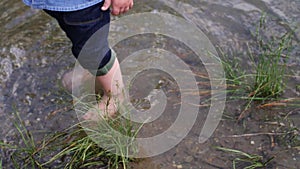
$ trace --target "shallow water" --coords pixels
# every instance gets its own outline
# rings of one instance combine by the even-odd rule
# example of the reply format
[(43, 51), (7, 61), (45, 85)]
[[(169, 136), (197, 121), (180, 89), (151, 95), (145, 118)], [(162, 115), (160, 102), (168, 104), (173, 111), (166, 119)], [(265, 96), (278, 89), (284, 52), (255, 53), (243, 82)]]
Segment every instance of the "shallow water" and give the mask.
[[(71, 69), (75, 61), (71, 55), (69, 42), (57, 25), (55, 21), (40, 11), (31, 9), (25, 6), (18, 0), (1, 0), (0, 5), (0, 34), (1, 38), (0, 45), (0, 122), (1, 126), (0, 133), (0, 139), (9, 142), (16, 142), (20, 140), (12, 123), (15, 119), (14, 113), (18, 112), (28, 128), (36, 135), (37, 139), (48, 133), (66, 128), (77, 121), (74, 111), (72, 111), (71, 98), (60, 85), (60, 78), (65, 71)], [(295, 86), (300, 84), (300, 59), (299, 55), (300, 51), (299, 43), (300, 35), (300, 2), (296, 0), (279, 1), (263, 0), (219, 0), (215, 1), (207, 0), (166, 0), (150, 1), (142, 0), (136, 2), (134, 8), (129, 14), (141, 12), (165, 12), (180, 16), (196, 24), (210, 39), (216, 47), (220, 47), (226, 52), (233, 54), (239, 54), (240, 60), (246, 60), (244, 64), (248, 65), (247, 59), (243, 57), (247, 48), (247, 43), (253, 42), (254, 36), (250, 33), (254, 33), (262, 12), (266, 12), (271, 19), (266, 25), (268, 31), (264, 32), (265, 36), (279, 35), (287, 31), (295, 30), (294, 39), (295, 48), (293, 48), (288, 64), (293, 77), (289, 81), (284, 97), (300, 98)], [(267, 136), (255, 137), (255, 146), (248, 143), (251, 138), (231, 139), (222, 139), (222, 136), (244, 132), (240, 125), (230, 121), (222, 121), (215, 133), (213, 138), (203, 144), (198, 143), (199, 130), (207, 113), (207, 108), (201, 108), (201, 116), (187, 138), (174, 148), (159, 156), (147, 159), (133, 165), (133, 168), (230, 168), (232, 156), (214, 150), (210, 147), (217, 145), (240, 149), (263, 155), (278, 153), (278, 157), (271, 168), (299, 168), (300, 153), (294, 149), (287, 149), (279, 146), (272, 150), (268, 146), (269, 140)], [(174, 121), (178, 110), (179, 94), (175, 92), (177, 87), (172, 77), (154, 71), (138, 76), (130, 92), (133, 98), (144, 98), (160, 81), (160, 86), (169, 98), (163, 117), (152, 123), (146, 125), (141, 135), (145, 137), (153, 136), (167, 129)], [(195, 61), (195, 57), (187, 47), (175, 40), (158, 36), (146, 35), (144, 36), (136, 36), (119, 43), (115, 48), (121, 60), (135, 51), (149, 47), (162, 47), (176, 54), (198, 72), (206, 74), (201, 63)], [(246, 123), (250, 124), (245, 130), (249, 132), (254, 132), (260, 130), (259, 113), (257, 117), (250, 116)], [(6, 158), (11, 152), (0, 150), (0, 160), (2, 157), (4, 168), (11, 168), (11, 162)], [(294, 124), (299, 128), (299, 110), (293, 113)], [(229, 110), (237, 112), (240, 107), (233, 104), (228, 104)], [(199, 89), (207, 90), (208, 86), (199, 86)], [(196, 80), (205, 82), (202, 78)], [(138, 85), (145, 82), (149, 82), (144, 85)]]

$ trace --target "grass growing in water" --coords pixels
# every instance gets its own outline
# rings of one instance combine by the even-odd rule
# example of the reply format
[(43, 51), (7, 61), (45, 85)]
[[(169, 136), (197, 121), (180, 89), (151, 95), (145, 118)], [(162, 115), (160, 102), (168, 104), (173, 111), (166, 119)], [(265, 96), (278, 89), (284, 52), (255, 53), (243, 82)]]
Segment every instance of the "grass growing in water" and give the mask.
[(287, 33), (277, 39), (275, 38), (270, 41), (265, 42), (261, 33), (262, 31), (266, 31), (264, 27), (266, 20), (264, 14), (261, 18), (259, 26), (256, 32), (256, 36), (259, 49), (258, 60), (256, 65), (256, 69), (255, 82), (253, 89), (253, 96), (269, 98), (270, 97), (276, 97), (280, 95), (284, 90), (284, 79), (286, 71), (286, 66), (283, 60), (288, 58), (288, 54), (290, 49), (291, 41), (291, 33)]
[[(289, 54), (292, 47), (292, 32), (288, 32), (278, 37), (272, 37), (270, 41), (269, 38), (263, 37), (263, 33), (268, 30), (265, 29), (266, 16), (263, 15), (255, 33), (256, 42), (253, 48), (248, 47), (248, 57), (251, 62), (252, 67), (250, 72), (246, 72), (244, 67), (234, 57), (233, 59), (223, 54), (223, 59), (222, 63), (225, 70), (228, 86), (227, 91), (229, 94), (229, 98), (237, 100), (246, 99), (246, 105), (243, 109), (238, 119), (239, 120), (243, 119), (252, 105), (253, 101), (258, 101), (259, 104), (264, 103), (256, 108), (270, 107), (273, 105), (280, 105), (292, 107), (291, 106), (299, 107), (299, 103), (297, 106), (297, 99), (283, 99), (279, 96), (284, 92), (287, 76), (288, 78), (286, 61), (289, 57)], [(217, 147), (217, 149), (234, 155), (232, 163), (234, 169), (237, 168), (251, 169), (258, 168), (266, 168), (270, 167), (270, 163), (275, 157), (264, 159), (264, 157), (259, 155), (246, 153), (241, 151), (222, 147)], [(288, 123), (281, 123), (277, 122), (284, 125), (280, 127), (274, 126), (276, 129), (274, 133), (283, 133), (271, 137), (271, 147), (275, 146), (275, 141), (281, 145), (285, 144), (289, 146), (299, 146), (299, 129), (295, 126)], [(286, 113), (285, 119), (293, 112), (291, 111)], [(247, 133), (248, 137), (251, 137), (251, 134)]]
[(251, 49), (248, 45), (248, 57), (251, 62), (251, 68), (254, 68), (249, 72), (242, 68), (245, 67), (240, 64), (238, 60), (234, 58), (230, 58), (222, 52), (222, 64), (226, 74), (229, 97), (235, 99), (243, 99), (247, 100), (246, 105), (239, 118), (240, 120), (246, 111), (250, 108), (253, 101), (265, 101), (274, 99), (278, 99), (278, 98), (285, 88), (286, 68), (285, 60), (288, 59), (289, 52), (292, 46), (292, 32), (286, 33), (280, 37), (274, 37), (270, 40), (267, 38), (263, 37), (263, 32), (266, 32), (265, 24), (266, 20), (266, 16), (265, 14), (261, 16), (260, 22), (254, 35), (256, 39), (254, 49)]
[(240, 157), (236, 157), (233, 161), (233, 169), (237, 169), (236, 168), (237, 163), (243, 163), (248, 165), (243, 168), (245, 169), (253, 169), (258, 168), (267, 167), (267, 166), (274, 158), (273, 156), (265, 161), (264, 161), (263, 157), (255, 154), (249, 154), (238, 150), (221, 147), (216, 147), (216, 149), (229, 153), (231, 153), (239, 156)]
[(222, 60), (220, 60), (221, 62), (226, 75), (227, 85), (228, 83), (229, 87), (235, 87), (240, 86), (242, 85), (242, 81), (243, 75), (246, 73), (243, 71), (241, 71), (240, 66), (236, 58), (230, 59), (228, 58), (228, 54), (227, 56), (221, 49), (219, 51), (221, 52)]
[[(119, 116), (114, 119), (110, 119), (105, 122), (94, 122), (94, 126), (90, 128), (82, 123), (93, 123), (86, 121), (75, 125), (62, 132), (58, 132), (49, 136), (43, 140), (38, 142), (34, 140), (31, 132), (27, 130), (20, 116), (17, 113), (18, 121), (14, 123), (24, 145), (11, 145), (0, 141), (0, 146), (1, 148), (13, 150), (13, 154), (11, 155), (11, 159), (15, 168), (38, 168), (42, 169), (51, 167), (68, 169), (77, 168), (119, 168), (121, 165), (123, 169), (126, 169), (128, 163), (131, 159), (129, 157), (129, 153), (133, 153), (135, 149), (135, 141), (134, 139), (139, 129), (135, 130), (133, 125), (130, 120)], [(103, 149), (102, 146), (101, 141), (105, 144)], [(124, 140), (124, 135), (128, 136)]]

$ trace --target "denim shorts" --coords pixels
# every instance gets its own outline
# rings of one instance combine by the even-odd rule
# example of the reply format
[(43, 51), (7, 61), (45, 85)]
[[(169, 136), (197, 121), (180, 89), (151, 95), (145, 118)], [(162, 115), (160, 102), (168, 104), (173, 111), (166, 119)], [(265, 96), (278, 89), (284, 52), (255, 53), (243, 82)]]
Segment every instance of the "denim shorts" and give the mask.
[[(111, 51), (109, 47), (108, 40), (109, 27), (110, 19), (110, 10), (102, 11), (101, 8), (104, 2), (104, 1), (97, 4), (81, 10), (74, 11), (68, 12), (55, 11), (43, 10), (48, 14), (57, 20), (59, 25), (66, 34), (72, 43), (72, 52), (75, 57), (84, 68), (88, 70), (93, 71), (98, 68), (98, 70), (104, 67), (111, 59)], [(101, 29), (100, 37), (98, 37), (99, 41), (91, 48), (89, 45), (91, 52), (82, 56), (80, 53), (86, 43), (89, 39), (95, 33)], [(96, 75), (102, 74), (101, 72), (97, 73), (96, 71)], [(99, 35), (99, 33), (96, 34)]]

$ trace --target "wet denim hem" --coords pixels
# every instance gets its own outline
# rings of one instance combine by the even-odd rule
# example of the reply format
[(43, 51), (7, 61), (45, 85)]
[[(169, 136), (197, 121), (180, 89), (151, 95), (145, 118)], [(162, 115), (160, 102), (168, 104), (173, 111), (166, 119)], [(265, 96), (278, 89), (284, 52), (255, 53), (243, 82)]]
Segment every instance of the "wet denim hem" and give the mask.
[(103, 1), (104, 0), (96, 0), (91, 2), (87, 2), (83, 4), (78, 4), (71, 6), (63, 6), (65, 7), (59, 6), (51, 6), (44, 4), (38, 4), (34, 5), (29, 2), (30, 1), (24, 0), (23, 1), (25, 5), (26, 3), (26, 5), (31, 7), (35, 9), (44, 9), (52, 11), (60, 11), (64, 12), (80, 10), (94, 5), (99, 3)]
[(103, 76), (105, 75), (110, 71), (114, 64), (116, 59), (116, 54), (111, 48), (111, 56), (109, 61), (105, 66), (101, 68), (96, 71), (96, 76)]

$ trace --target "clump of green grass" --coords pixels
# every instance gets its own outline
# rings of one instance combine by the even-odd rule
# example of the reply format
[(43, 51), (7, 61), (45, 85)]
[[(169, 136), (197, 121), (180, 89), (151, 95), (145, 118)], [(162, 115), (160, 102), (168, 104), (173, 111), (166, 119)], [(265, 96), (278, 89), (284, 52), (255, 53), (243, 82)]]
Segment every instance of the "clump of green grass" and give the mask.
[(287, 33), (280, 37), (274, 37), (270, 40), (266, 42), (260, 32), (266, 31), (264, 26), (266, 21), (264, 14), (261, 18), (259, 26), (257, 29), (256, 34), (257, 41), (259, 54), (258, 55), (258, 59), (256, 64), (256, 68), (255, 81), (253, 88), (253, 95), (260, 97), (264, 97), (266, 98), (279, 96), (284, 90), (285, 85), (284, 81), (286, 70), (286, 66), (284, 60), (288, 58), (289, 51), (291, 46), (291, 33)]
[(236, 57), (232, 58), (231, 58), (220, 49), (219, 50), (219, 51), (221, 54), (222, 59), (220, 60), (222, 64), (223, 68), (225, 72), (227, 83), (228, 86), (232, 88), (240, 87), (244, 83), (246, 72), (240, 68), (242, 67)]
[[(40, 168), (45, 168), (54, 167), (70, 169), (72, 168), (95, 167), (102, 167), (107, 165), (110, 158), (103, 149), (102, 149), (97, 145), (86, 135), (81, 127), (77, 126), (78, 127), (72, 129), (72, 131), (67, 131), (58, 133), (51, 137), (51, 142), (42, 148), (41, 151), (47, 151), (47, 160), (42, 161)], [(50, 153), (55, 155), (48, 156), (49, 151), (54, 153)], [(53, 147), (50, 150), (50, 146), (55, 146)]]
[(0, 146), (4, 148), (8, 148), (14, 151), (10, 157), (14, 167), (17, 168), (31, 168), (28, 166), (36, 166), (40, 167), (39, 159), (40, 161), (40, 157), (38, 154), (39, 147), (36, 144), (33, 137), (31, 132), (27, 130), (25, 126), (18, 113), (16, 113), (17, 120), (18, 121), (14, 122), (14, 125), (17, 130), (20, 137), (23, 142), (23, 145), (14, 145), (6, 143), (2, 141), (0, 142)]
[(248, 83), (248, 79), (254, 76), (252, 75), (254, 74), (250, 74), (245, 71), (239, 60), (235, 57), (231, 57), (227, 54), (226, 54), (220, 49), (219, 48), (219, 53), (221, 53), (221, 59), (220, 61), (222, 65), (225, 72), (226, 78), (226, 83), (227, 87), (226, 91), (229, 95), (227, 96), (230, 98), (242, 98), (245, 92), (246, 91), (250, 89), (250, 84)]
[(122, 168), (126, 169), (126, 164), (131, 160), (130, 157), (131, 156), (138, 151), (135, 139), (139, 130), (140, 130), (143, 125), (141, 125), (136, 129), (134, 125), (130, 119), (130, 110), (123, 104), (121, 105), (116, 99), (115, 101), (118, 105), (119, 112), (123, 114), (116, 117), (112, 119), (107, 119), (101, 115), (103, 115), (103, 111), (90, 105), (93, 104), (83, 102), (78, 100), (76, 104), (79, 104), (77, 112), (79, 114), (85, 113), (91, 109), (96, 113), (99, 113), (99, 122), (93, 121), (83, 121), (81, 124), (83, 130), (87, 133), (89, 138), (94, 141), (94, 143), (102, 147), (106, 150), (108, 155), (113, 157), (110, 161), (114, 168), (118, 168), (119, 164), (121, 164)]
[(233, 167), (233, 169), (237, 169), (236, 168), (237, 163), (242, 163), (245, 165), (244, 169), (253, 169), (258, 168), (267, 167), (270, 162), (275, 158), (273, 157), (272, 157), (266, 160), (263, 159), (263, 157), (255, 154), (249, 154), (239, 150), (232, 149), (221, 147), (216, 147), (216, 149), (239, 156), (234, 159), (232, 163)]
[[(1, 148), (9, 149), (14, 151), (11, 157), (11, 159), (15, 168), (40, 168), (40, 169), (52, 167), (69, 169), (76, 168), (100, 168), (102, 167), (119, 168), (121, 165), (123, 169), (126, 169), (129, 161), (131, 161), (129, 153), (132, 153), (136, 150), (134, 137), (136, 137), (138, 130), (135, 130), (131, 121), (127, 118), (120, 116), (113, 119), (106, 119), (102, 121), (84, 121), (69, 128), (61, 132), (57, 132), (40, 141), (35, 141), (31, 132), (27, 130), (20, 116), (17, 113), (18, 121), (14, 123), (24, 145), (13, 145), (0, 142)], [(124, 137), (125, 135), (129, 137)]]
[(267, 16), (263, 15), (260, 20), (259, 26), (258, 26), (255, 34), (256, 40), (254, 47), (255, 49), (253, 50), (248, 47), (248, 57), (252, 62), (254, 68), (253, 73), (246, 72), (243, 67), (235, 57), (230, 58), (225, 54), (221, 50), (221, 53), (223, 60), (221, 61), (226, 74), (227, 81), (230, 86), (241, 87), (250, 90), (249, 96), (255, 96), (251, 99), (257, 100), (256, 99), (260, 100), (264, 98), (275, 98), (280, 95), (283, 91), (285, 85), (284, 80), (286, 76), (286, 66), (285, 61), (288, 57), (291, 48), (292, 32), (285, 33), (282, 37), (274, 37), (270, 40), (264, 38), (262, 34), (266, 31), (265, 28), (266, 17)]
[(292, 49), (292, 32), (288, 32), (283, 35), (278, 37), (266, 38), (263, 34), (267, 31), (265, 26), (267, 21), (265, 13), (264, 15), (263, 13), (256, 31), (254, 34), (256, 40), (252, 47), (248, 46), (248, 52), (247, 57), (251, 63), (252, 68), (251, 71), (246, 71), (244, 67), (234, 56), (230, 57), (225, 54), (221, 51), (223, 69), (225, 70), (227, 85), (227, 93), (231, 94), (227, 98), (247, 100), (245, 107), (240, 116), (239, 119), (241, 119), (250, 107), (254, 101), (264, 102), (264, 101), (277, 99), (284, 90), (285, 88), (286, 75), (287, 71), (286, 61), (289, 57), (290, 50)]

